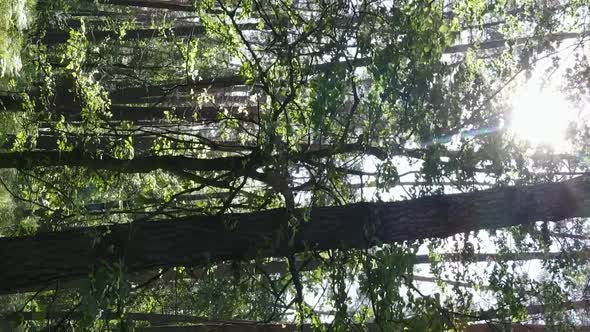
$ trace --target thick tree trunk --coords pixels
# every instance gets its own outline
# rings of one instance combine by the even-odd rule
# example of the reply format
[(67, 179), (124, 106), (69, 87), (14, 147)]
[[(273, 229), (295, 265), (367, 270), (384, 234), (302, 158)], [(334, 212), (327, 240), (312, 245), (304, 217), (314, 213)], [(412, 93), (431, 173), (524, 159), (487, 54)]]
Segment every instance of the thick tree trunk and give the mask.
[[(454, 254), (443, 254), (439, 256), (443, 262), (453, 262), (469, 260), (476, 262), (495, 261), (500, 259), (506, 261), (538, 260), (549, 259), (558, 259), (566, 255), (572, 256), (585, 261), (590, 260), (590, 251), (586, 250), (565, 253), (557, 252), (548, 253), (540, 252), (527, 252), (510, 255), (502, 255), (491, 253), (484, 253), (476, 254), (467, 258)], [(213, 271), (209, 271), (207, 267), (203, 268), (199, 267), (191, 268), (190, 277), (194, 279), (201, 279), (208, 275), (212, 275), (216, 278), (230, 278), (234, 276), (235, 269), (242, 267), (229, 263), (222, 263), (217, 265)], [(274, 274), (284, 274), (289, 273), (289, 268), (286, 260), (277, 260), (268, 262), (256, 267), (255, 273)], [(150, 270), (130, 274), (129, 281), (135, 284), (141, 284), (151, 279), (155, 276), (159, 274), (158, 270)], [(316, 269), (322, 265), (321, 260), (314, 259), (310, 260), (296, 260), (296, 269), (299, 271), (311, 271)], [(79, 288), (84, 279), (78, 279), (60, 283), (60, 289), (66, 289)], [(416, 255), (415, 264), (430, 264), (433, 258), (428, 255)], [(34, 292), (43, 288), (44, 284), (40, 284), (31, 286), (25, 289), (18, 289), (12, 290), (16, 293), (21, 292)], [(473, 287), (469, 283), (453, 280), (439, 280), (445, 283), (462, 287)], [(170, 270), (160, 276), (160, 280), (174, 280), (176, 277), (176, 271)], [(427, 282), (437, 282), (436, 278), (414, 275), (412, 280)]]
[(44, 283), (49, 285), (57, 280), (78, 278), (87, 274), (95, 267), (105, 263), (123, 262), (129, 271), (138, 271), (151, 268), (182, 265), (189, 266), (234, 259), (249, 259), (255, 257), (286, 256), (294, 252), (334, 249), (361, 248), (373, 245), (375, 240), (387, 243), (428, 238), (441, 238), (468, 231), (526, 224), (542, 220), (562, 220), (568, 218), (590, 216), (590, 181), (584, 177), (572, 181), (523, 187), (514, 187), (462, 194), (435, 196), (406, 201), (386, 203), (361, 203), (335, 207), (313, 208), (309, 220), (301, 225), (293, 238), (285, 222), (285, 210), (279, 209), (254, 213), (188, 217), (152, 222), (136, 222), (131, 224), (96, 227), (24, 237), (0, 238), (0, 261), (4, 265), (0, 274), (0, 293)]
[[(535, 332), (556, 331), (556, 327), (542, 325), (538, 324), (525, 324), (515, 323), (509, 326), (495, 323), (493, 324), (477, 324), (471, 325), (467, 328), (466, 332), (497, 332), (501, 331), (520, 332)], [(590, 332), (590, 326), (576, 326), (572, 329), (567, 331), (576, 332)], [(160, 330), (163, 332), (166, 330)], [(157, 330), (152, 331), (156, 332)]]
[[(280, 332), (315, 331), (311, 325), (304, 324), (301, 330), (298, 325), (286, 323), (263, 323), (254, 321), (240, 320), (232, 320), (216, 321), (201, 317), (181, 315), (171, 315), (148, 313), (127, 313), (126, 318), (133, 321), (144, 321), (149, 322), (154, 327), (145, 327), (137, 329), (137, 331), (152, 332), (237, 332), (245, 331), (258, 332)], [(541, 332), (553, 330), (544, 325), (515, 323), (511, 324), (490, 323), (488, 324), (481, 323), (469, 325), (464, 332), (483, 332), (504, 331), (506, 328), (513, 332)], [(65, 312), (55, 312), (44, 315), (40, 313), (28, 312), (22, 312), (21, 317), (25, 320), (35, 320), (39, 321), (47, 319), (58, 320), (69, 314)], [(370, 323), (362, 325), (354, 326), (349, 326), (350, 331), (362, 332), (381, 331), (378, 325), (374, 323)], [(570, 331), (581, 332), (590, 332), (590, 326), (576, 326)], [(76, 320), (83, 316), (78, 312), (69, 313), (70, 319)], [(176, 323), (191, 323), (196, 325), (180, 326), (157, 326), (160, 325), (173, 324)], [(116, 317), (113, 313), (108, 312), (103, 314), (107, 317), (111, 316)], [(330, 325), (325, 325), (327, 331), (332, 331)]]
[[(182, 326), (172, 326), (146, 327), (138, 329), (139, 332), (239, 332), (243, 331), (248, 332), (311, 332), (315, 330), (309, 325), (304, 325), (301, 331), (297, 325), (291, 324), (263, 324), (248, 326), (233, 324), (200, 324), (202, 325)], [(523, 324), (515, 323), (509, 326), (498, 324), (476, 324), (468, 326), (463, 332), (496, 332), (500, 331), (523, 332), (538, 332), (553, 331), (554, 328), (536, 324)], [(351, 331), (362, 331), (366, 332), (377, 331), (382, 331), (379, 327), (374, 324), (368, 324), (355, 330), (353, 326)], [(579, 326), (570, 331), (574, 332), (590, 332), (590, 326)], [(327, 331), (332, 331), (327, 325)]]
[[(245, 320), (212, 320), (204, 317), (185, 315), (173, 315), (150, 313), (126, 313), (126, 319), (132, 321), (142, 321), (149, 322), (153, 325), (159, 325), (185, 323), (199, 324), (188, 326), (166, 326), (143, 328), (138, 331), (166, 331), (170, 332), (177, 331), (205, 331), (209, 332), (236, 331), (251, 331), (255, 332), (264, 331), (299, 331), (299, 327), (295, 324), (277, 323), (267, 323)], [(515, 323), (509, 326), (495, 322), (488, 324), (472, 324), (465, 330), (474, 332), (487, 331), (495, 331), (510, 327), (510, 331), (545, 331), (545, 325), (534, 325)], [(65, 317), (72, 320), (80, 320), (83, 314), (75, 312), (50, 312), (46, 313), (34, 312), (21, 312), (19, 317), (23, 320), (59, 320)], [(561, 309), (566, 310), (586, 310), (589, 306), (589, 302), (584, 300), (561, 303)], [(470, 313), (471, 317), (482, 317), (475, 320), (491, 320), (497, 317), (497, 311), (492, 309), (483, 313), (479, 312)], [(350, 326), (351, 331), (381, 331), (376, 324), (371, 322), (362, 326)], [(544, 305), (529, 305), (526, 309), (529, 315), (543, 314), (545, 310)], [(112, 312), (106, 311), (102, 315), (107, 318), (116, 319), (118, 316)], [(572, 331), (590, 331), (589, 326), (578, 326)], [(310, 325), (303, 325), (303, 331), (314, 331)], [(325, 327), (330, 331), (330, 326)]]

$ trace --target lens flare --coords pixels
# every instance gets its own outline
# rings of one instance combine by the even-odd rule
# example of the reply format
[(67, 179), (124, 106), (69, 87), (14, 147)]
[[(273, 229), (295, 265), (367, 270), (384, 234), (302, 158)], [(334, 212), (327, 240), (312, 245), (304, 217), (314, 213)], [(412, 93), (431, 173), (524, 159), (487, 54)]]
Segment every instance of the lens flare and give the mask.
[(510, 122), (510, 130), (517, 139), (526, 141), (533, 146), (547, 146), (552, 148), (556, 151), (564, 151), (569, 148), (569, 144), (566, 138), (566, 131), (569, 123), (572, 119), (573, 110), (563, 95), (557, 91), (535, 87), (528, 85), (520, 92), (515, 95), (512, 105), (512, 114)]

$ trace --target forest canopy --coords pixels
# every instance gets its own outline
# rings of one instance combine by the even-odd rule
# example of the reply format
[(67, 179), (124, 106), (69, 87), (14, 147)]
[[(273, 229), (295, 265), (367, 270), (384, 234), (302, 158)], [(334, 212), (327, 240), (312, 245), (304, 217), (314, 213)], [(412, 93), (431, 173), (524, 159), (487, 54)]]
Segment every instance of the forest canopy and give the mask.
[(289, 0), (5, 0), (0, 3), (0, 263), (0, 331), (580, 331), (588, 329), (590, 234), (590, 126), (589, 2), (585, 0), (555, 1), (505, 0)]

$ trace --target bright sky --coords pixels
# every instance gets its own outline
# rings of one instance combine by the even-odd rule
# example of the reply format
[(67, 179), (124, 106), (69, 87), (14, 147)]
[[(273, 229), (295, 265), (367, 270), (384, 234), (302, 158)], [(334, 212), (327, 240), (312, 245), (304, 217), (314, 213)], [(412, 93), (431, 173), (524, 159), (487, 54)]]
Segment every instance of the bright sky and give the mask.
[(512, 123), (510, 129), (517, 138), (527, 141), (533, 145), (547, 145), (551, 147), (556, 151), (565, 152), (570, 149), (565, 136), (566, 130), (570, 121), (574, 120), (576, 113), (565, 99), (563, 95), (557, 91), (554, 87), (543, 87), (539, 79), (534, 78), (517, 92), (515, 99), (512, 104), (514, 109), (512, 117)]
[(561, 90), (566, 69), (574, 65), (573, 48), (574, 44), (561, 45), (561, 50), (558, 54), (560, 58), (560, 65), (555, 71), (550, 68), (552, 59), (548, 58), (538, 63), (530, 78), (525, 82), (521, 82), (514, 92), (511, 103), (513, 108), (512, 118), (510, 119), (511, 125), (508, 129), (517, 139), (526, 141), (534, 147), (540, 145), (552, 147), (555, 152), (571, 152), (572, 146), (566, 141), (566, 131), (570, 122), (590, 121), (590, 107), (585, 104), (583, 109), (576, 109)]

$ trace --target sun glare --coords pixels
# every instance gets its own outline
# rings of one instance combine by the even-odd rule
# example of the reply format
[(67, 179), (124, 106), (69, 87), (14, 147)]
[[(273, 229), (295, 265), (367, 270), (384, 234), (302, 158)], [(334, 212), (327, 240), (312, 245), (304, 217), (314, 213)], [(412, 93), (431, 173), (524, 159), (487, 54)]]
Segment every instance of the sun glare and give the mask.
[(542, 88), (537, 85), (526, 84), (523, 89), (515, 94), (512, 104), (512, 115), (510, 129), (513, 134), (517, 139), (526, 141), (533, 146), (548, 146), (552, 148), (556, 151), (564, 151), (568, 149), (569, 145), (566, 139), (566, 131), (569, 123), (572, 119), (573, 110), (561, 93), (555, 89), (548, 88)]

